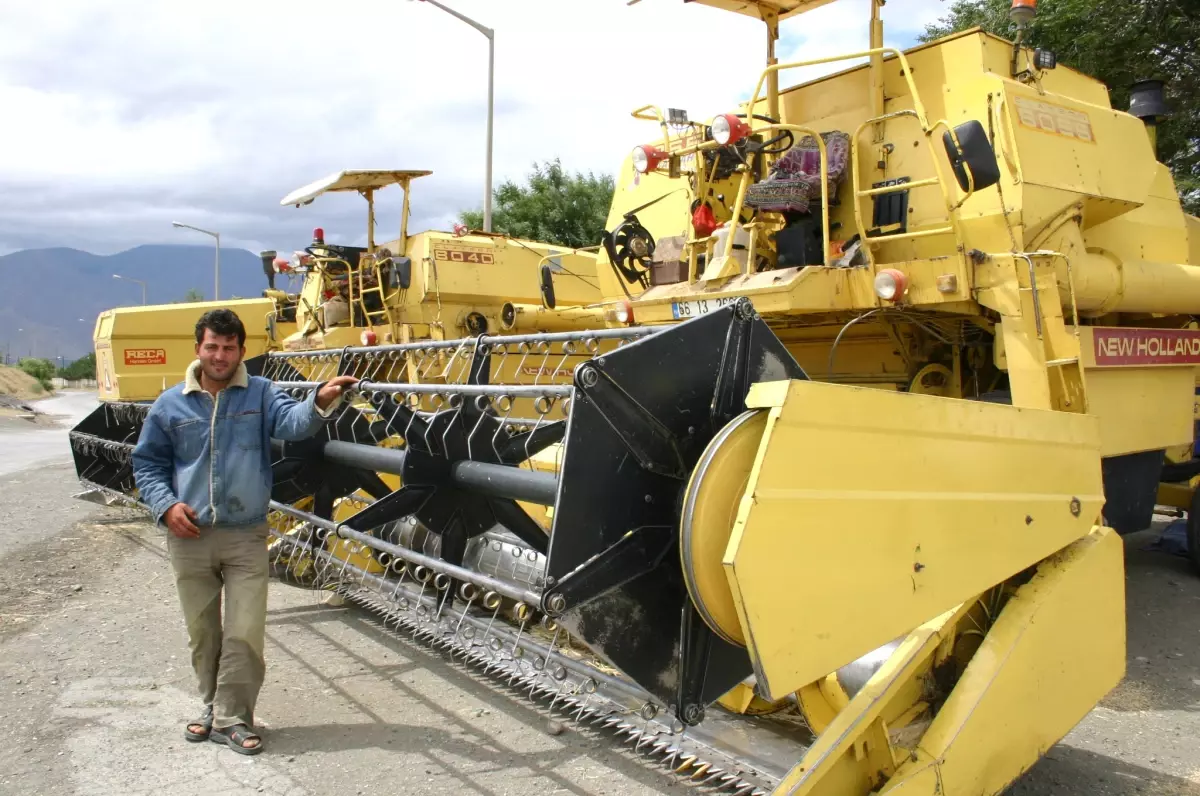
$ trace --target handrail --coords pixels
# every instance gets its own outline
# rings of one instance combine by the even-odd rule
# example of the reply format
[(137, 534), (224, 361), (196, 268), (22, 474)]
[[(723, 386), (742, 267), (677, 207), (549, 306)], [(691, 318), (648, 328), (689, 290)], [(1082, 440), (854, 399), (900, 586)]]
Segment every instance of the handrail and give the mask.
[[(830, 228), (828, 181), (828, 161), (826, 145), (820, 134), (814, 129), (799, 125), (777, 123), (754, 129), (754, 132), (786, 131), (796, 133), (802, 133), (812, 137), (816, 141), (820, 159), (820, 178), (822, 213), (823, 251), (823, 264), (827, 266), (831, 265)], [(749, 168), (743, 172), (731, 219), (731, 231), (725, 242), (724, 258), (729, 258), (732, 254), (734, 242), (734, 232), (737, 227), (748, 226), (739, 223), (751, 174)], [(751, 250), (748, 254), (748, 261), (755, 255)]]
[(994, 106), (990, 105), (990, 110), (995, 117), (1001, 132), (997, 137), (1002, 139), (1002, 154), (1013, 173), (1015, 183), (1020, 184), (1023, 180), (1023, 176), (1018, 149), (1016, 145), (1016, 136), (1010, 115), (1005, 107), (1006, 99), (1002, 91), (998, 97), (998, 101)]
[[(316, 255), (311, 255), (314, 269), (320, 268), (326, 279), (333, 280), (326, 265), (334, 263), (341, 263), (345, 265), (347, 270), (346, 274), (347, 288), (348, 293), (347, 300), (350, 314), (349, 318), (351, 327), (353, 326), (354, 314), (354, 287), (353, 266), (343, 257), (324, 257)], [(324, 325), (318, 320), (318, 324), (324, 333)], [(309, 305), (309, 310), (315, 315), (315, 310)]]
[[(1071, 304), (1074, 335), (1078, 343), (1080, 336), (1079, 330), (1080, 322), (1072, 268), (1070, 258), (1064, 253), (1053, 250), (1038, 249), (1033, 251), (1012, 253), (1012, 256), (1025, 260), (1029, 264), (1031, 271), (1031, 281), (1034, 277), (1032, 258), (1062, 259), (1066, 265), (1068, 294)], [(1041, 316), (1040, 302), (1037, 297), (1036, 284), (1031, 286), (1034, 290), (1035, 315)]]
[[(943, 168), (937, 149), (933, 142), (933, 134), (939, 127), (945, 127), (956, 147), (961, 149), (957, 134), (945, 119), (939, 119), (930, 126), (922, 110), (903, 109), (863, 121), (855, 130), (851, 142), (852, 177), (855, 191), (854, 214), (859, 234), (865, 245), (870, 261), (874, 263), (872, 247), (880, 242), (890, 242), (915, 239), (947, 234), (960, 235), (954, 213), (974, 192), (974, 178), (971, 170), (967, 169), (968, 189), (957, 202), (952, 201), (947, 174)], [(934, 177), (877, 188), (861, 189), (858, 149), (859, 139), (866, 128), (881, 121), (906, 116), (915, 117), (928, 146), (935, 173)], [(941, 188), (947, 211), (947, 225), (917, 231), (889, 233), (868, 237), (862, 216), (861, 199), (869, 197), (936, 185)], [(920, 98), (913, 94), (913, 104), (920, 108)]]
[[(852, 151), (851, 156), (855, 195), (854, 211), (859, 234), (872, 261), (871, 249), (873, 244), (882, 238), (892, 240), (914, 238), (958, 232), (953, 217), (955, 207), (951, 205), (945, 175), (932, 144), (931, 134), (940, 126), (945, 125), (955, 139), (953, 131), (943, 119), (931, 126), (904, 52), (891, 47), (878, 47), (854, 53), (769, 65), (763, 69), (745, 107), (752, 127), (754, 107), (759, 102), (763, 86), (769, 76), (784, 70), (880, 56), (892, 56), (896, 58), (912, 99), (913, 108), (886, 114), (867, 120), (856, 129), (851, 142)], [(874, 189), (864, 193), (859, 190), (858, 139), (866, 126), (904, 115), (910, 115), (916, 118), (933, 156), (936, 177), (903, 185)], [(951, 217), (949, 226), (912, 233), (901, 233), (870, 238), (865, 234), (860, 203), (862, 197), (927, 186), (940, 185)], [(830, 265), (826, 158), (822, 140), (818, 134), (804, 130), (821, 142), (824, 235), (825, 245), (825, 264)], [(735, 219), (740, 218), (742, 191), (739, 191), (739, 201), (735, 209)], [(764, 129), (789, 129), (790, 125), (771, 125)], [(726, 245), (727, 254), (732, 251), (732, 236)]]
[(660, 108), (652, 104), (650, 104), (634, 109), (631, 114), (635, 118), (640, 120), (657, 121), (662, 129), (664, 140), (664, 145), (669, 144), (670, 138), (670, 130)]
[(793, 68), (818, 65), (874, 56), (892, 54), (898, 59), (901, 67), (901, 74), (907, 84), (914, 103), (914, 107), (923, 128), (927, 127), (927, 117), (912, 77), (912, 71), (903, 52), (891, 47), (880, 47), (854, 53), (809, 60), (769, 65), (760, 74), (756, 87), (747, 103), (748, 113), (752, 114), (754, 106), (759, 100), (759, 96), (764, 82), (771, 73)]
[[(631, 112), (631, 116), (637, 119), (663, 122), (664, 118), (660, 109), (656, 105), (648, 104), (635, 109)], [(652, 111), (652, 115), (647, 113)]]
[(893, 185), (859, 191), (856, 191), (856, 195), (860, 197), (870, 197), (889, 193), (893, 193), (914, 188), (931, 186), (941, 184), (937, 177), (933, 177), (913, 182), (899, 183)]

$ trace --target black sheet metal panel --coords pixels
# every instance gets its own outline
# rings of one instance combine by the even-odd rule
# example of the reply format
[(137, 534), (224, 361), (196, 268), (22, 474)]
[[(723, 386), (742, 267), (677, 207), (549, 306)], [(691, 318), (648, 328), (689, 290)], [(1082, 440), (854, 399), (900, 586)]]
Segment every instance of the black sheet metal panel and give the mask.
[[(442, 537), (441, 555), (448, 563), (461, 564), (467, 541), (500, 523), (540, 552), (546, 549), (547, 533), (514, 501), (521, 500), (553, 504), (557, 481), (553, 475), (514, 466), (561, 439), (566, 427), (561, 420), (549, 423), (531, 432), (512, 433), (489, 405), (469, 399), (431, 415), (407, 426), (406, 449), (373, 447), (369, 437), (362, 440), (368, 444), (334, 441), (323, 442), (324, 478), (331, 478), (330, 471), (352, 473), (373, 470), (401, 475), (404, 487), (346, 520), (351, 527), (364, 532), (411, 513), (425, 526)], [(399, 411), (411, 413), (411, 409), (388, 402)], [(483, 378), (481, 366), (475, 372)]]
[(346, 465), (324, 457), (323, 452), (326, 444), (351, 445), (340, 440), (356, 439), (361, 441), (356, 447), (383, 455), (390, 453), (387, 449), (375, 447), (375, 439), (369, 432), (371, 425), (357, 408), (344, 405), (314, 436), (307, 439), (286, 442), (272, 441), (273, 500), (286, 503), (295, 503), (304, 497), (324, 491), (330, 500), (340, 499), (362, 488), (375, 496), (382, 483), (372, 470), (388, 471), (385, 467)]
[[(521, 448), (521, 453), (529, 457), (561, 439), (565, 425), (553, 424), (535, 438), (511, 434), (490, 408), (483, 410), (473, 401), (465, 399), (457, 409), (438, 412), (430, 419), (428, 432), (422, 440), (410, 440), (403, 478), (405, 484), (428, 484), (435, 489), (416, 516), (427, 527), (440, 534), (450, 534), (458, 545), (490, 529), (504, 518), (514, 525), (513, 531), (526, 536), (528, 523), (520, 522), (516, 516), (525, 512), (511, 500), (515, 497), (528, 500), (534, 492), (549, 493), (542, 483), (548, 480), (544, 475), (501, 465), (518, 463), (504, 461), (504, 455), (517, 458), (512, 452), (516, 438), (529, 443)], [(512, 503), (503, 505), (498, 517), (495, 509), (496, 503)], [(493, 468), (471, 466), (479, 463), (498, 466)]]
[(102, 403), (68, 433), (78, 480), (132, 496), (136, 490), (130, 459), (132, 448), (137, 442), (143, 422), (150, 409), (151, 403), (122, 402), (118, 403)]
[[(687, 703), (709, 704), (752, 673), (748, 654), (685, 620), (689, 605), (678, 558), (679, 506), (688, 475), (708, 442), (730, 417), (744, 410), (746, 390), (756, 382), (807, 378), (801, 369), (745, 298), (741, 301), (620, 348), (578, 368), (548, 556), (548, 575), (557, 582), (618, 542), (629, 530), (665, 524), (675, 528), (673, 548), (653, 570), (581, 604), (569, 606), (559, 622), (687, 722)], [(691, 628), (685, 644), (684, 627)]]

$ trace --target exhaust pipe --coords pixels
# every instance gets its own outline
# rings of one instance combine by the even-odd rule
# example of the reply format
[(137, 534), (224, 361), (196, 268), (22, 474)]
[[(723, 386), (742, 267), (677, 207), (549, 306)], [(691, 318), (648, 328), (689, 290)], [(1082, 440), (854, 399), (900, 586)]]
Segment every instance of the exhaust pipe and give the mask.
[(1156, 158), (1158, 154), (1157, 145), (1157, 124), (1160, 117), (1166, 117), (1170, 115), (1170, 110), (1167, 105), (1164, 93), (1165, 85), (1164, 81), (1155, 79), (1146, 79), (1134, 83), (1131, 87), (1131, 93), (1129, 113), (1143, 121), (1146, 127)]
[(260, 251), (260, 257), (264, 273), (266, 275), (268, 283), (268, 289), (275, 290), (275, 276), (274, 261), (277, 256), (277, 252), (273, 250)]

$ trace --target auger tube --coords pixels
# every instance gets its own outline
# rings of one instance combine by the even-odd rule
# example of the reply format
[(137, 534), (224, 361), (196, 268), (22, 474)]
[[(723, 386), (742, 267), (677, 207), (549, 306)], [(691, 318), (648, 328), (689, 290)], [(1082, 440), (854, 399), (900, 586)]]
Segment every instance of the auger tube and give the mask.
[[(558, 479), (553, 474), (476, 461), (458, 461), (451, 467), (451, 477), (457, 486), (489, 496), (519, 500), (549, 506), (554, 505), (558, 487)], [(354, 467), (397, 475), (404, 475), (405, 450), (386, 448), (330, 440), (325, 444), (323, 455), (329, 461)]]

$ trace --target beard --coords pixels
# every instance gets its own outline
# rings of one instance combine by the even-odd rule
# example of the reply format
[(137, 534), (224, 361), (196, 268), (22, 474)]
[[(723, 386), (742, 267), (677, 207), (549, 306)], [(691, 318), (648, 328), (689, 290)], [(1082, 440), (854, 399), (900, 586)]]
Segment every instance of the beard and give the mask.
[(201, 369), (203, 373), (210, 381), (217, 382), (225, 382), (231, 379), (236, 371), (240, 361), (225, 362), (223, 366), (201, 360)]

